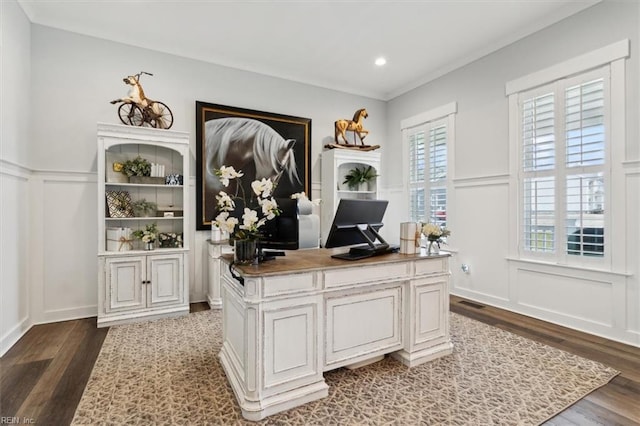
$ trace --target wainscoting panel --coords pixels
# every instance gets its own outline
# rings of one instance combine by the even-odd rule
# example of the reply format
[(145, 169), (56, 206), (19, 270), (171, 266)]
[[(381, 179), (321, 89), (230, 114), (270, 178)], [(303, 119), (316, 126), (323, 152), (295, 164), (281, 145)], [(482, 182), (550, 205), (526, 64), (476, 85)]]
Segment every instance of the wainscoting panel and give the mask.
[(0, 211), (0, 253), (0, 269), (2, 273), (2, 285), (0, 289), (0, 357), (28, 330), (31, 325), (29, 305), (29, 266), (27, 260), (29, 231), (28, 220), (29, 216), (28, 197), (29, 192), (28, 183), (28, 175), (24, 170), (0, 162), (0, 185), (2, 189)]
[[(448, 214), (447, 221), (455, 224), (450, 238), (452, 247), (456, 248), (457, 254), (451, 259), (450, 266), (452, 271), (453, 293), (457, 291), (482, 295), (486, 298), (501, 300), (508, 300), (509, 292), (507, 256), (510, 233), (508, 227), (509, 221), (508, 186), (504, 180), (496, 182), (492, 179), (487, 182), (474, 180), (472, 184), (455, 187), (454, 194), (456, 209)], [(462, 272), (461, 265), (466, 264), (469, 268), (469, 273)]]
[(640, 161), (636, 161), (628, 165), (628, 170), (626, 176), (626, 190), (627, 210), (626, 215), (627, 219), (626, 230), (628, 237), (625, 238), (627, 246), (627, 257), (626, 262), (629, 272), (636, 271), (627, 279), (626, 310), (627, 314), (626, 318), (627, 330), (635, 336), (636, 345), (640, 347), (640, 277), (638, 273), (638, 265), (640, 265), (640, 222), (638, 213), (640, 210)]
[(518, 285), (517, 289), (516, 302), (521, 305), (550, 313), (561, 315), (582, 321), (608, 327), (613, 326), (613, 318), (612, 314), (614, 306), (613, 287), (613, 282), (600, 281), (573, 276), (528, 269), (520, 267), (515, 275)]
[[(33, 250), (42, 250), (42, 281), (34, 283), (34, 290), (41, 294), (42, 305), (40, 321), (49, 322), (97, 315), (97, 309), (97, 212), (96, 185), (95, 174), (57, 174), (43, 176), (37, 175), (33, 178), (41, 184), (41, 204), (37, 210), (41, 215), (42, 237), (38, 245), (33, 245)], [(35, 237), (31, 237), (33, 243), (38, 241)]]

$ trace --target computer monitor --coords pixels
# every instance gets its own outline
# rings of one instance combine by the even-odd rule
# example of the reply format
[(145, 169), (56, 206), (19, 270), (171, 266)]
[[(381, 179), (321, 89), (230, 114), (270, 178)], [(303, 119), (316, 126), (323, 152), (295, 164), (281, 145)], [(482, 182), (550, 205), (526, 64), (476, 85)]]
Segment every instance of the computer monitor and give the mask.
[(297, 204), (297, 200), (288, 198), (275, 198), (281, 213), (273, 219), (266, 222), (260, 229), (262, 236), (260, 240), (260, 245), (263, 249), (286, 250), (297, 250), (299, 247), (299, 230)]
[[(259, 255), (257, 260), (262, 261), (271, 260), (278, 256), (283, 256), (286, 254), (281, 250), (297, 250), (299, 247), (299, 230), (297, 204), (297, 200), (288, 198), (274, 198), (281, 213), (271, 220), (266, 221), (264, 225), (259, 228), (261, 236), (258, 242)], [(244, 206), (242, 201), (236, 200), (235, 210), (231, 212), (231, 216), (236, 217), (242, 224), (242, 217), (244, 210)]]
[(327, 248), (360, 245), (350, 249), (348, 253), (333, 255), (332, 257), (351, 260), (397, 251), (397, 246), (391, 246), (382, 238), (378, 232), (383, 225), (382, 220), (388, 204), (387, 200), (371, 200), (341, 199), (336, 212), (325, 246)]

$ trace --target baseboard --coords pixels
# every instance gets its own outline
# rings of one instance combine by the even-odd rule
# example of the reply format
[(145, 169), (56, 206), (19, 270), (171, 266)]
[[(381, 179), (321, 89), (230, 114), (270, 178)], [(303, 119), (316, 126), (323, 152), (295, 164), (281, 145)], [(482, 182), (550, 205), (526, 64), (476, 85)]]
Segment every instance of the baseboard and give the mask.
[(26, 317), (19, 323), (3, 336), (0, 339), (0, 357), (4, 356), (7, 351), (13, 347), (21, 337), (25, 335), (33, 325), (29, 320), (29, 317)]
[(72, 320), (97, 316), (97, 305), (91, 305), (87, 306), (83, 306), (74, 308), (44, 311), (41, 318), (42, 319), (36, 323), (40, 324), (56, 322)]
[(450, 292), (451, 295), (456, 296), (481, 303), (507, 311), (537, 319), (591, 335), (626, 344), (636, 347), (640, 347), (640, 332), (632, 330), (623, 330), (599, 325), (597, 326), (591, 322), (577, 320), (573, 317), (559, 313), (552, 314), (547, 311), (521, 304), (509, 302), (495, 297), (487, 297), (480, 293), (455, 289)]

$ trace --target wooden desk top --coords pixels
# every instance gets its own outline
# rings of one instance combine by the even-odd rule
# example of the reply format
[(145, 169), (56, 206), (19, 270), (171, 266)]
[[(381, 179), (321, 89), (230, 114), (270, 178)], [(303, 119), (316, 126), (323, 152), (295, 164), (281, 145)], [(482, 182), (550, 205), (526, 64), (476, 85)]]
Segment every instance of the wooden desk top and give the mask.
[[(275, 260), (266, 261), (257, 265), (240, 265), (234, 264), (233, 268), (243, 276), (259, 276), (278, 275), (286, 273), (308, 272), (312, 271), (353, 267), (358, 267), (369, 264), (380, 264), (402, 262), (413, 259), (423, 259), (449, 257), (449, 253), (441, 251), (441, 254), (428, 256), (419, 254), (405, 254), (393, 253), (356, 260), (344, 260), (332, 258), (331, 255), (342, 253), (349, 250), (344, 248), (330, 249), (319, 248), (321, 249), (307, 249), (287, 251), (285, 256), (277, 256)], [(225, 254), (221, 258), (227, 265), (233, 261), (233, 254)]]

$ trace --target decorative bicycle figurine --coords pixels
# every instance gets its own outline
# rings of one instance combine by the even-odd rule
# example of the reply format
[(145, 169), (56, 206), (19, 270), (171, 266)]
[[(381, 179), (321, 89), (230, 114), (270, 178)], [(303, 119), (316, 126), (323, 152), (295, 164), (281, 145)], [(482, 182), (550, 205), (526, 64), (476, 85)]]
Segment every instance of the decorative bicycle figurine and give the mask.
[(139, 81), (142, 74), (153, 76), (153, 74), (142, 71), (136, 75), (123, 78), (124, 83), (132, 86), (127, 96), (110, 102), (111, 104), (122, 103), (118, 109), (118, 115), (121, 121), (127, 125), (140, 126), (147, 125), (155, 128), (168, 129), (173, 125), (173, 114), (167, 105), (159, 101), (154, 101), (146, 97)]

